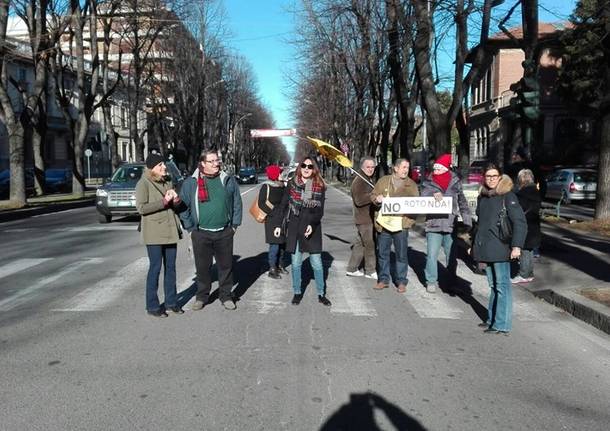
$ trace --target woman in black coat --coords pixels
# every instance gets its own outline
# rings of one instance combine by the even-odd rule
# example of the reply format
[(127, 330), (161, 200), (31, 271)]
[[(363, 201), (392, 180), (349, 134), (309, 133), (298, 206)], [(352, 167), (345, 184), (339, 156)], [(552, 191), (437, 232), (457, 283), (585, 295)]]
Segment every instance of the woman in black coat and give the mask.
[[(527, 231), (527, 226), (525, 217), (517, 198), (513, 192), (513, 181), (506, 175), (502, 175), (500, 168), (491, 162), (484, 170), (484, 182), (479, 195), (477, 208), (478, 224), (473, 246), (473, 257), (485, 270), (490, 290), (487, 321), (479, 326), (486, 327), (485, 333), (501, 333), (508, 334), (512, 328), (512, 289), (510, 275), (510, 260), (520, 258)], [(501, 239), (499, 224), (500, 215), (504, 207), (512, 228), (512, 237), (506, 242)]]
[[(285, 190), (285, 186), (283, 182), (278, 180), (281, 170), (279, 166), (275, 165), (271, 165), (266, 168), (266, 172), (268, 179), (263, 185), (259, 191), (258, 200), (258, 205), (261, 210), (267, 214), (264, 224), (265, 228), (265, 242), (269, 244), (268, 257), (269, 269), (268, 276), (275, 279), (281, 278), (280, 273), (286, 271), (278, 265), (282, 260), (281, 253), (285, 243), (285, 237), (281, 229), (283, 222), (283, 214), (280, 206)], [(280, 234), (277, 236), (273, 235), (276, 228), (280, 228)]]
[(540, 193), (535, 184), (533, 172), (529, 169), (522, 169), (518, 174), (519, 189), (516, 194), (520, 204), (524, 212), (527, 223), (527, 234), (521, 254), (519, 265), (519, 272), (517, 276), (511, 280), (514, 283), (528, 283), (534, 280), (533, 268), (534, 256), (533, 250), (539, 247), (541, 242), (540, 213), (541, 200)]
[[(322, 248), (322, 237), (321, 220), (324, 214), (324, 206), (326, 185), (314, 160), (307, 156), (299, 165), (293, 179), (289, 181), (281, 204), (281, 208), (286, 220), (286, 251), (292, 253), (291, 260), (293, 290), (294, 294), (291, 304), (298, 305), (302, 299), (301, 278), (301, 269), (304, 252), (309, 253), (309, 259), (313, 270), (319, 301), (322, 305), (330, 306), (331, 302), (325, 297), (325, 283), (321, 256)], [(278, 238), (281, 233), (281, 229), (276, 227), (274, 233)]]

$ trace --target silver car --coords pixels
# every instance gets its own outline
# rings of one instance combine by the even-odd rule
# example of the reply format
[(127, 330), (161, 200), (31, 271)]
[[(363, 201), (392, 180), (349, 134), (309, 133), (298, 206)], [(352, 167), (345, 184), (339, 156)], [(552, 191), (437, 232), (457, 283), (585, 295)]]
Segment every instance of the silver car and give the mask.
[(555, 200), (563, 199), (563, 203), (569, 203), (576, 200), (591, 200), (596, 199), (597, 173), (594, 169), (572, 168), (566, 168), (557, 170), (550, 174), (546, 181), (546, 193), (545, 198)]

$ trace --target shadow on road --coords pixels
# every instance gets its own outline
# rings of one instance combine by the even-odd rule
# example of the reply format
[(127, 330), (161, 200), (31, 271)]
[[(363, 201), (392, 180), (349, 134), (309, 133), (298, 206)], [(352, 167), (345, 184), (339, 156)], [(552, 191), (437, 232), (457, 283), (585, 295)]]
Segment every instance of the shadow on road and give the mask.
[(238, 286), (233, 289), (233, 296), (235, 300), (239, 300), (249, 289), (259, 277), (264, 276), (268, 270), (267, 256), (267, 252), (262, 252), (255, 256), (253, 256), (240, 260), (239, 259), (240, 256), (234, 256), (233, 269), (234, 283)]
[(351, 394), (349, 402), (341, 407), (329, 417), (327, 421), (321, 426), (320, 431), (337, 431), (341, 430), (360, 431), (379, 431), (386, 428), (382, 428), (375, 418), (375, 415), (384, 414), (388, 422), (392, 425), (394, 430), (421, 431), (425, 431), (425, 428), (414, 418), (405, 413), (401, 408), (385, 399), (379, 395), (368, 391), (367, 393)]

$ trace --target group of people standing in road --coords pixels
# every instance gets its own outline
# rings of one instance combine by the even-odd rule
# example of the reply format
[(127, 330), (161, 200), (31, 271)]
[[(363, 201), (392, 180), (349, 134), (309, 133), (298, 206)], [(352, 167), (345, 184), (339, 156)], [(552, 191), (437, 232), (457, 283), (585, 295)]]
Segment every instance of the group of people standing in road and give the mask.
[[(451, 154), (444, 154), (434, 160), (431, 174), (423, 179), (420, 189), (408, 176), (409, 162), (403, 159), (396, 160), (391, 174), (380, 178), (374, 185), (375, 160), (367, 156), (361, 160), (359, 174), (353, 181), (351, 188), (354, 217), (357, 233), (352, 245), (352, 252), (345, 275), (378, 279), (373, 289), (381, 290), (390, 286), (390, 251), (393, 244), (395, 256), (394, 284), (398, 293), (406, 293), (408, 264), (408, 230), (415, 222), (414, 216), (404, 215), (395, 217), (401, 219), (401, 223), (391, 223), (378, 212), (384, 197), (416, 197), (421, 190), (421, 195), (441, 200), (445, 197), (452, 197), (452, 208), (450, 214), (425, 214), (426, 253), (425, 276), (425, 290), (433, 295), (439, 288), (438, 259), (441, 247), (445, 255), (445, 267), (448, 275), (444, 290), (460, 292), (456, 285), (457, 253), (456, 240), (458, 217), (469, 231), (473, 225), (473, 219), (458, 175), (451, 170)], [(518, 186), (515, 187), (510, 177), (502, 174), (501, 168), (492, 162), (486, 165), (477, 203), (477, 225), (472, 234), (471, 256), (485, 272), (490, 289), (487, 320), (480, 325), (490, 334), (508, 334), (512, 328), (512, 284), (533, 281), (533, 252), (540, 244), (540, 198), (531, 169), (521, 169), (518, 173)], [(505, 217), (511, 228), (510, 236), (504, 237), (500, 232), (500, 217)], [(511, 262), (520, 259), (518, 275), (511, 280)]]
[[(190, 233), (195, 261), (197, 289), (192, 309), (198, 311), (209, 303), (212, 280), (211, 273), (213, 258), (217, 266), (220, 302), (228, 310), (237, 309), (231, 294), (233, 283), (233, 237), (242, 220), (242, 203), (238, 184), (234, 177), (221, 170), (218, 152), (211, 150), (202, 152), (197, 170), (183, 184), (178, 195), (167, 178), (163, 158), (157, 154), (148, 155), (145, 171), (136, 188), (136, 206), (142, 217), (141, 231), (150, 261), (146, 284), (146, 310), (153, 316), (166, 317), (168, 312), (183, 314), (176, 295), (176, 249), (184, 229)], [(451, 170), (451, 155), (445, 154), (435, 159), (432, 170), (419, 187), (409, 176), (410, 162), (405, 159), (397, 159), (393, 164), (391, 173), (375, 180), (376, 163), (373, 157), (362, 157), (359, 170), (351, 185), (354, 219), (357, 231), (347, 269), (346, 276), (361, 276), (376, 280), (375, 290), (385, 290), (393, 283), (398, 293), (407, 292), (408, 246), (409, 229), (416, 223), (416, 215), (386, 215), (379, 211), (384, 198), (425, 196), (440, 200), (451, 196), (453, 205), (449, 214), (425, 214), (426, 251), (425, 290), (433, 295), (439, 288), (438, 257), (442, 247), (448, 276), (444, 290), (455, 290), (457, 264), (456, 241), (458, 217), (468, 229), (474, 224), (459, 176)], [(540, 244), (539, 212), (540, 201), (531, 170), (523, 169), (518, 172), (518, 188), (496, 163), (486, 166), (477, 204), (477, 224), (472, 236), (472, 256), (486, 275), (490, 290), (487, 320), (481, 324), (487, 333), (509, 333), (512, 327), (512, 284), (533, 281), (533, 252)], [(306, 157), (298, 164), (294, 177), (282, 179), (280, 166), (272, 165), (266, 169), (268, 179), (258, 192), (258, 206), (265, 214), (265, 240), (268, 245), (269, 277), (276, 279), (287, 273), (285, 253), (290, 254), (293, 295), (291, 303), (298, 306), (303, 297), (302, 263), (304, 253), (308, 253), (320, 304), (330, 307), (331, 301), (327, 298), (322, 257), (322, 232), (326, 187), (314, 158)], [(159, 276), (163, 265), (165, 304), (161, 306), (157, 294)], [(521, 259), (518, 275), (511, 280), (511, 260)], [(508, 238), (503, 234), (500, 220), (503, 216), (512, 228)], [(393, 246), (395, 257), (395, 269), (391, 270), (391, 252)]]

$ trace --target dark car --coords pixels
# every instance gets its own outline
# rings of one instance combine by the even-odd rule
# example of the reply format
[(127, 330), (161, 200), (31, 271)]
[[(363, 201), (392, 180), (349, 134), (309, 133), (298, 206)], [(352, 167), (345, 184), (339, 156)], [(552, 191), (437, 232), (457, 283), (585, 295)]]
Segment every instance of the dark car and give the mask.
[[(96, 207), (98, 211), (98, 219), (100, 223), (109, 223), (114, 216), (137, 215), (135, 192), (136, 184), (141, 177), (145, 167), (145, 163), (129, 163), (121, 166), (115, 171), (111, 178), (104, 183), (96, 192)], [(179, 188), (184, 179), (179, 170), (171, 160), (166, 162), (167, 172), (176, 188)]]
[[(8, 199), (10, 192), (10, 170), (7, 169), (0, 172), (0, 199)], [(35, 191), (34, 170), (31, 168), (25, 168), (25, 178), (26, 196), (30, 196), (34, 195)]]
[(47, 169), (45, 172), (45, 181), (46, 187), (48, 192), (61, 192), (66, 193), (70, 191), (72, 186), (72, 173), (71, 169), (61, 168), (63, 169)]
[(258, 184), (258, 176), (255, 169), (252, 167), (246, 167), (244, 168), (240, 168), (237, 177), (239, 184)]

